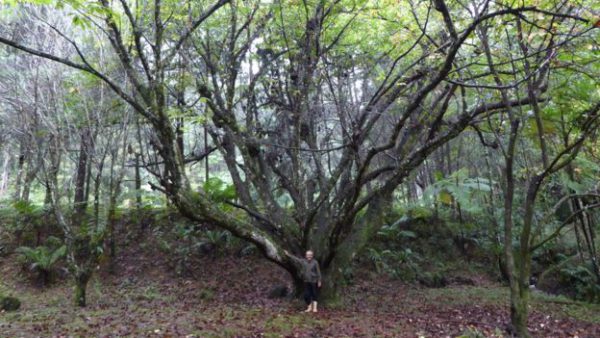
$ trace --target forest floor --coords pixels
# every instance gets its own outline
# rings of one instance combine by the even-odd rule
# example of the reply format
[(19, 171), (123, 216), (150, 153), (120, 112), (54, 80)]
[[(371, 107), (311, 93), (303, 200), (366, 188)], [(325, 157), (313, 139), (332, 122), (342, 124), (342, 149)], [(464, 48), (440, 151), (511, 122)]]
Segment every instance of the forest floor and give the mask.
[[(71, 282), (63, 279), (46, 289), (37, 288), (13, 257), (0, 258), (0, 288), (21, 299), (23, 304), (18, 312), (0, 313), (0, 337), (370, 337), (504, 337), (509, 314), (507, 288), (481, 276), (469, 276), (472, 285), (453, 285), (443, 288), (425, 288), (378, 276), (366, 270), (356, 277), (353, 284), (345, 288), (343, 301), (334, 307), (322, 306), (319, 313), (302, 314), (303, 304), (287, 299), (270, 299), (266, 296), (275, 285), (286, 285), (289, 281), (285, 271), (255, 256), (239, 258), (227, 255), (214, 258), (205, 257), (199, 262), (193, 278), (175, 277), (162, 256), (152, 245), (123, 252), (118, 262), (118, 274), (113, 276), (101, 269), (90, 283), (88, 290), (88, 305), (84, 310), (72, 306)], [(574, 302), (563, 298), (534, 293), (529, 327), (535, 337), (600, 337), (600, 306)]]

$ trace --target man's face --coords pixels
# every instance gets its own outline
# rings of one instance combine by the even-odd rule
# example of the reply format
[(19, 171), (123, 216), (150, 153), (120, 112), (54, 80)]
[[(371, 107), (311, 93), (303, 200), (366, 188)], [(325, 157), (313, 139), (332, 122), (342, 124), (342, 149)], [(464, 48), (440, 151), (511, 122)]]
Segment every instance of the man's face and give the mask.
[(307, 251), (305, 255), (306, 259), (310, 261), (311, 259), (312, 261), (313, 256), (313, 252), (311, 251)]

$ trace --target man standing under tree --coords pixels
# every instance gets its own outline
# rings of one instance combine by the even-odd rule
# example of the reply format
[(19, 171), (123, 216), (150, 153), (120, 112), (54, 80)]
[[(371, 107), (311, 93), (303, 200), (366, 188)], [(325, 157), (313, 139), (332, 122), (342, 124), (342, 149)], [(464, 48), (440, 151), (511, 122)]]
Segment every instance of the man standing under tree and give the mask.
[(321, 274), (318, 261), (314, 259), (314, 254), (312, 250), (308, 250), (305, 254), (305, 259), (300, 259), (292, 255), (287, 251), (283, 252), (299, 264), (303, 266), (303, 272), (302, 274), (304, 282), (304, 298), (308, 306), (304, 312), (317, 312), (317, 306), (318, 290), (321, 286)]

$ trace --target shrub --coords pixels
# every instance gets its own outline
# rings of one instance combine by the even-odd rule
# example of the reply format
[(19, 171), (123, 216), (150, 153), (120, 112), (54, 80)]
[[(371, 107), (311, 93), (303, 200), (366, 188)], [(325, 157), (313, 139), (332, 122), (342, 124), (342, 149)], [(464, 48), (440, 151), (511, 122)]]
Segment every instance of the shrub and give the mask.
[[(24, 261), (28, 264), (31, 271), (35, 271), (38, 275), (38, 279), (42, 286), (46, 286), (50, 283), (55, 268), (57, 264), (66, 254), (67, 249), (65, 245), (61, 245), (61, 246), (54, 248), (47, 246), (40, 246), (33, 248), (24, 246), (17, 249), (17, 251), (21, 256)], [(51, 242), (55, 242), (54, 238)]]
[(374, 248), (368, 248), (367, 253), (367, 257), (374, 265), (377, 273), (385, 273), (394, 278), (400, 278), (406, 280), (414, 280), (419, 269), (418, 262), (420, 260), (420, 256), (408, 248), (401, 250), (392, 250), (388, 249), (382, 250), (378, 250)]
[(595, 303), (600, 303), (600, 283), (593, 272), (592, 267), (581, 264), (579, 265), (568, 265), (560, 270), (560, 279), (562, 284), (570, 285), (574, 291), (573, 297), (579, 300)]
[(19, 299), (15, 297), (5, 296), (0, 295), (0, 310), (5, 311), (15, 311), (19, 309), (21, 305), (21, 303)]

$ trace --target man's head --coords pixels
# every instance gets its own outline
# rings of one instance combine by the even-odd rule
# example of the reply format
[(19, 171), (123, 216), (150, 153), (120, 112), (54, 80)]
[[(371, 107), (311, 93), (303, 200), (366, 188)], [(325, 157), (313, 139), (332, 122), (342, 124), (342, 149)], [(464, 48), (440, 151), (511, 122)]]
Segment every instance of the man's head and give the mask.
[(312, 250), (307, 250), (309, 251), (306, 251), (305, 255), (306, 259), (310, 261), (311, 260), (313, 259), (314, 254)]

